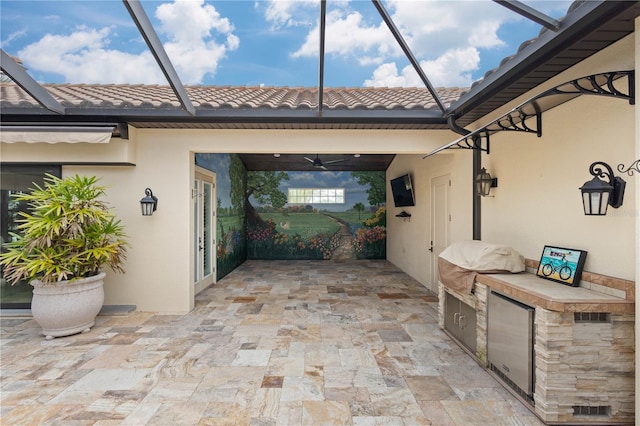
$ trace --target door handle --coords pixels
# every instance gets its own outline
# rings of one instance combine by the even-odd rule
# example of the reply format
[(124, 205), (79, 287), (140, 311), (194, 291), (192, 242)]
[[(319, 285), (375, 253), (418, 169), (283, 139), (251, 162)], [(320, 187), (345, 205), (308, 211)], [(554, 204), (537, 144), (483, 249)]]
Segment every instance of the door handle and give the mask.
[(433, 245), (433, 241), (430, 241), (430, 248), (428, 250), (433, 253), (434, 246)]
[(466, 326), (466, 319), (464, 315), (460, 315), (459, 318), (459, 325), (460, 329), (464, 329)]
[(202, 243), (202, 239), (200, 237), (198, 240), (199, 244), (198, 245), (198, 250), (201, 251), (205, 248), (203, 247)]
[(460, 313), (456, 312), (453, 316), (453, 321), (454, 325), (458, 325), (459, 327), (459, 323)]

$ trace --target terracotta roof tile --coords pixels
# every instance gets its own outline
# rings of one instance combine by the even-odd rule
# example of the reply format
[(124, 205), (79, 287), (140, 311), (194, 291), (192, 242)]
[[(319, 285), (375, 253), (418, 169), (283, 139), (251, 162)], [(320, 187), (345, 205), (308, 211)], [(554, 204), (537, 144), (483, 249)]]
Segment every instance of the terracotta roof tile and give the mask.
[[(56, 100), (66, 107), (77, 108), (116, 109), (181, 109), (181, 104), (169, 86), (116, 84), (99, 85), (95, 84), (47, 84), (43, 85)], [(191, 101), (196, 108), (212, 109), (317, 109), (317, 88), (202, 86), (186, 86)], [(323, 100), (325, 109), (376, 110), (437, 110), (437, 105), (427, 88), (324, 88)], [(0, 83), (0, 107), (24, 108), (39, 107), (36, 101), (18, 86), (10, 82)], [(467, 89), (460, 88), (439, 88), (438, 93), (446, 107), (461, 97)]]

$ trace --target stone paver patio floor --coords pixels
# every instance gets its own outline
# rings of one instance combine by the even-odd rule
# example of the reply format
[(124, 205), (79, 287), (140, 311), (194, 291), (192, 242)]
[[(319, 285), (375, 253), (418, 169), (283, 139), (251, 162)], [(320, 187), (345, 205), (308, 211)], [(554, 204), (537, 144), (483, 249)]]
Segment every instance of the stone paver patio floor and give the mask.
[(28, 318), (2, 318), (1, 354), (1, 424), (6, 425), (473, 425), (542, 425), (539, 420), (437, 327), (437, 296), (386, 260), (334, 261), (266, 261), (250, 260), (198, 296), (194, 310), (184, 316), (139, 312), (116, 316), (100, 316), (92, 332), (46, 341), (36, 323)]

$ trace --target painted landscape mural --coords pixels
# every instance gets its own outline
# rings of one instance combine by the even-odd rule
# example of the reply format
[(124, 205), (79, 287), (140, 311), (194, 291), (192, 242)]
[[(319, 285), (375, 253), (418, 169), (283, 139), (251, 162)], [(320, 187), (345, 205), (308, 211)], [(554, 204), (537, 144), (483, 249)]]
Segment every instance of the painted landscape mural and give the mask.
[(196, 165), (216, 173), (216, 279), (222, 278), (246, 260), (245, 203), (245, 186), (247, 171), (237, 155), (233, 154), (195, 154)]
[[(370, 259), (386, 259), (386, 193), (385, 172), (343, 172), (321, 171), (297, 172), (248, 172), (236, 154), (196, 154), (196, 164), (216, 173), (216, 193), (217, 279), (222, 278), (247, 259), (315, 259), (319, 260)], [(289, 199), (291, 190), (294, 197), (292, 203)]]
[(252, 172), (247, 172), (246, 198), (247, 256), (252, 259), (345, 259), (386, 258), (386, 197), (385, 172), (334, 172), (330, 171), (290, 172)]

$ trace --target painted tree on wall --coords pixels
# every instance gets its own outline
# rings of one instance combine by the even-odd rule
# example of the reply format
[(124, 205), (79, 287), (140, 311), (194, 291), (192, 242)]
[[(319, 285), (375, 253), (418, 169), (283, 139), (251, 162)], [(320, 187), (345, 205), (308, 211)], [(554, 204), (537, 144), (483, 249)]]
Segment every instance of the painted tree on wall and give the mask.
[(358, 220), (362, 219), (361, 218), (361, 212), (365, 210), (365, 207), (363, 203), (359, 202), (355, 204), (354, 203), (353, 209), (357, 211), (358, 213)]
[(385, 173), (381, 172), (369, 172), (364, 171), (360, 172), (353, 172), (351, 173), (359, 185), (369, 185), (369, 189), (367, 189), (369, 205), (378, 207), (386, 203), (386, 188)]
[(244, 212), (245, 192), (245, 181), (246, 171), (242, 162), (237, 154), (230, 154), (229, 177), (231, 186), (230, 188), (231, 210), (236, 214), (240, 214)]
[(250, 197), (252, 196), (262, 205), (270, 205), (276, 209), (282, 208), (287, 203), (287, 196), (277, 188), (283, 180), (289, 181), (289, 175), (285, 172), (263, 171), (265, 172), (251, 172), (247, 174), (247, 182), (245, 196), (247, 222), (251, 225), (259, 225), (265, 223), (250, 202)]

